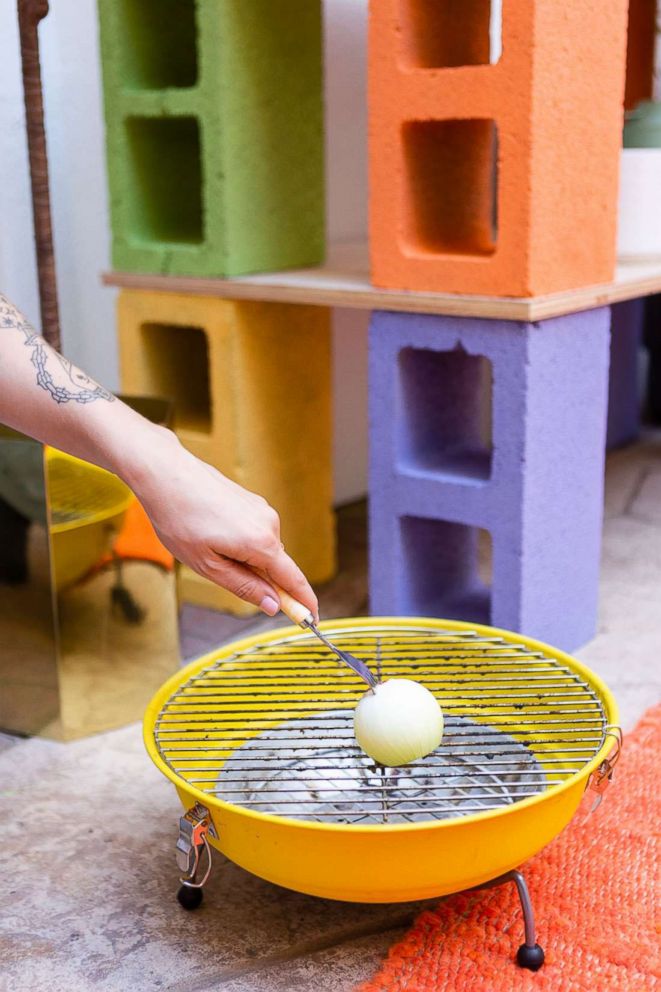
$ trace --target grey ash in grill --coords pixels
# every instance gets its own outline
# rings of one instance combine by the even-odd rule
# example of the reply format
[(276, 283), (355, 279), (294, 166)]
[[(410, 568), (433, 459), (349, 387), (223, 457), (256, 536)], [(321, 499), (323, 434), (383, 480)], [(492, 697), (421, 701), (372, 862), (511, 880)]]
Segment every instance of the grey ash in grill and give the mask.
[(544, 790), (548, 781), (542, 768), (526, 746), (503, 733), (461, 717), (448, 720), (443, 744), (431, 756), (401, 768), (379, 768), (356, 747), (353, 735), (351, 711), (329, 711), (323, 719), (296, 719), (249, 741), (234, 752), (221, 771), (214, 792), (217, 797), (257, 811), (306, 820), (355, 824), (420, 822), (443, 819), (511, 804), (517, 800)]

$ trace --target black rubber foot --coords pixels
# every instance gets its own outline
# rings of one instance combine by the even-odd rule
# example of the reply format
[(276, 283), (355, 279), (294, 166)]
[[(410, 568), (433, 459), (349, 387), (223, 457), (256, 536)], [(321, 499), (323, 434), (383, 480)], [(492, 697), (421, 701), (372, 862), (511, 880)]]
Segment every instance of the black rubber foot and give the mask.
[(201, 888), (194, 888), (182, 884), (177, 893), (177, 900), (184, 909), (191, 911), (197, 909), (203, 901), (203, 892)]
[(540, 969), (544, 962), (545, 957), (544, 952), (539, 944), (536, 944), (532, 947), (524, 944), (519, 947), (516, 958), (517, 964), (521, 967), (532, 971), (536, 971)]

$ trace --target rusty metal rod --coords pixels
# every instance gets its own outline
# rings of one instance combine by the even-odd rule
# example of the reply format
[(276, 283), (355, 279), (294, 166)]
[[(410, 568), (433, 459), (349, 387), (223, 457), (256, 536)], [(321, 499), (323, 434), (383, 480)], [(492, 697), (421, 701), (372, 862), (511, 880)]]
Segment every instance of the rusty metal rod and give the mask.
[(34, 230), (39, 289), (42, 334), (49, 344), (59, 350), (61, 346), (61, 341), (50, 203), (49, 179), (42, 90), (38, 32), (39, 22), (48, 14), (49, 8), (48, 0), (18, 0), (18, 18), (20, 38), (27, 138), (29, 157)]

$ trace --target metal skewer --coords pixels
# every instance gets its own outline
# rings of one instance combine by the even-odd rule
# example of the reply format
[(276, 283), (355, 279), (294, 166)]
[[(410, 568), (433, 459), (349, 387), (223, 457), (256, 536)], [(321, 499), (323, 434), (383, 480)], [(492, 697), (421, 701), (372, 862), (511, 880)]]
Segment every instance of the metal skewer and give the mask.
[(376, 678), (364, 662), (349, 653), (338, 648), (322, 633), (315, 623), (311, 615), (299, 624), (300, 626), (313, 632), (324, 644), (329, 649), (345, 664), (348, 666), (366, 682), (372, 690), (378, 683)]
[(373, 674), (365, 663), (351, 654), (336, 647), (319, 629), (312, 614), (306, 606), (298, 601), (277, 584), (272, 578), (259, 569), (255, 569), (274, 589), (277, 593), (280, 601), (280, 610), (295, 624), (314, 633), (319, 640), (345, 664), (355, 672), (373, 690), (378, 683), (378, 679)]

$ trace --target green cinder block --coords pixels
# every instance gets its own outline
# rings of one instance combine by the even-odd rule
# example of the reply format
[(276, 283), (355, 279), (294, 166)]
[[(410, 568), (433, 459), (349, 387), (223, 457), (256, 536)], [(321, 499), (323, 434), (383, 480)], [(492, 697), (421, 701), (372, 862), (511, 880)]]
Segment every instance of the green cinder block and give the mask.
[(324, 252), (322, 37), (320, 0), (99, 0), (114, 268), (121, 270), (207, 276), (229, 276), (258, 271), (319, 264)]

